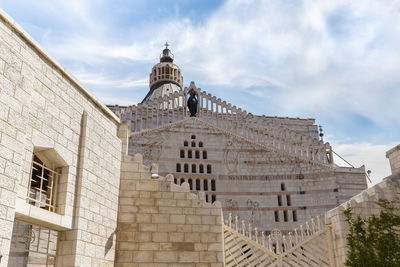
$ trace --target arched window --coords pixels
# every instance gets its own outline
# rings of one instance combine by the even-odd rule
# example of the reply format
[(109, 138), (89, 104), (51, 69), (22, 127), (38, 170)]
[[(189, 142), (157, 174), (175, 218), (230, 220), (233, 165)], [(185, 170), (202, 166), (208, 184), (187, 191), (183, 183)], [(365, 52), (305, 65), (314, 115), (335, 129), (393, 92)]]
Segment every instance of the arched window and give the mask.
[(214, 203), (216, 200), (216, 196), (213, 194), (211, 197), (211, 203)]
[(207, 151), (203, 151), (203, 159), (207, 159)]
[(199, 142), (199, 147), (203, 147), (203, 142)]
[(209, 163), (207, 166), (207, 173), (210, 174), (211, 174), (211, 166)]
[(184, 172), (187, 173), (189, 172), (188, 168), (188, 164), (184, 164)]
[(188, 150), (188, 158), (192, 158), (192, 151), (190, 150)]
[(181, 172), (181, 165), (182, 164), (178, 163), (176, 165), (176, 172)]
[(196, 190), (201, 190), (201, 186), (200, 179), (196, 179)]
[(185, 140), (184, 142), (184, 146), (187, 147), (188, 145), (188, 141)]
[(193, 135), (192, 134), (191, 139), (196, 139), (196, 137), (197, 136)]
[(211, 181), (211, 191), (216, 191), (216, 184), (214, 179), (212, 180)]
[(204, 191), (208, 191), (208, 181), (209, 180), (205, 179), (203, 181), (203, 189)]
[(196, 165), (194, 164), (192, 164), (192, 173), (196, 173), (197, 169), (196, 171)]
[(199, 171), (200, 173), (204, 173), (204, 167), (201, 163), (199, 166)]
[(191, 143), (191, 147), (196, 147), (196, 145), (195, 141), (192, 141)]
[(191, 180), (190, 177), (188, 181), (190, 190), (193, 190), (193, 183), (192, 178)]
[(198, 159), (200, 158), (200, 151), (196, 150), (195, 153), (195, 158)]
[(180, 150), (180, 158), (184, 158), (185, 156), (185, 154), (184, 150)]
[(185, 181), (185, 179), (183, 178), (180, 179), (180, 184), (183, 184)]
[(285, 191), (285, 183), (281, 183), (281, 191)]

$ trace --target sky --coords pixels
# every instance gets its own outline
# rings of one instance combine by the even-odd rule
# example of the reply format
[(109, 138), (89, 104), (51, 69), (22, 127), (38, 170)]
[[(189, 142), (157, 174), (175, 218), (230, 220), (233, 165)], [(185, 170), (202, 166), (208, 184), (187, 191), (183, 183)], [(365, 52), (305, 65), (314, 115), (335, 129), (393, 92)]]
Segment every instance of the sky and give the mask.
[(400, 143), (400, 1), (386, 0), (365, 0), (361, 1), (341, 0), (326, 1), (296, 0), (222, 0), (166, 0), (162, 1), (148, 0), (71, 0), (67, 1), (51, 0), (32, 1), (24, 0), (2, 0), (0, 7), (6, 12), (91, 92), (105, 104), (131, 105), (140, 102), (148, 92), (148, 79), (152, 66), (158, 62), (164, 43), (168, 41), (177, 65), (181, 68), (185, 87), (193, 80), (198, 88), (257, 115), (315, 118), (318, 125), (323, 125), (324, 140), (330, 142), (334, 151), (356, 167), (363, 165), (370, 171), (373, 185), (390, 174), (390, 167), (385, 155), (387, 150)]

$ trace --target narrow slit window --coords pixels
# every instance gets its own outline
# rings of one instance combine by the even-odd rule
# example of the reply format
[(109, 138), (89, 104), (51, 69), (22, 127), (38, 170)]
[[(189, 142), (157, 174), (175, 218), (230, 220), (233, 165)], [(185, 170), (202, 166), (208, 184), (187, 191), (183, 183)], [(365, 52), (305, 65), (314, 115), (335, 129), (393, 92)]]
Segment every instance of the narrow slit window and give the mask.
[(181, 172), (181, 164), (177, 163), (176, 166), (176, 172)]
[(210, 174), (211, 174), (211, 165), (207, 165), (207, 173)]
[(199, 173), (204, 173), (204, 167), (201, 163), (199, 166)]
[(286, 195), (287, 206), (291, 206), (291, 199), (290, 195)]
[(207, 193), (205, 196), (206, 200), (206, 202), (209, 202), (209, 197)]
[(284, 216), (284, 221), (287, 222), (288, 221), (288, 217), (287, 210), (284, 210), (283, 214)]
[(296, 222), (297, 220), (297, 214), (296, 210), (293, 210), (292, 213), (293, 221)]
[(278, 211), (274, 211), (274, 214), (275, 222), (279, 222), (279, 215)]
[(184, 164), (184, 172), (187, 173), (189, 172), (189, 169), (188, 164)]
[(190, 190), (193, 190), (193, 183), (192, 179), (188, 179), (189, 186)]
[(203, 189), (204, 191), (208, 191), (208, 181), (209, 180), (205, 179), (203, 181)]
[(281, 183), (281, 191), (285, 191), (285, 183)]
[(282, 200), (281, 195), (279, 195), (277, 196), (278, 206), (282, 206)]
[(196, 173), (197, 169), (196, 171), (196, 165), (194, 164), (192, 164), (192, 173)]
[(215, 180), (211, 180), (211, 191), (216, 191), (216, 185)]
[(196, 190), (201, 190), (201, 183), (200, 179), (196, 179)]
[(211, 203), (214, 203), (216, 200), (216, 195), (213, 194), (211, 197)]

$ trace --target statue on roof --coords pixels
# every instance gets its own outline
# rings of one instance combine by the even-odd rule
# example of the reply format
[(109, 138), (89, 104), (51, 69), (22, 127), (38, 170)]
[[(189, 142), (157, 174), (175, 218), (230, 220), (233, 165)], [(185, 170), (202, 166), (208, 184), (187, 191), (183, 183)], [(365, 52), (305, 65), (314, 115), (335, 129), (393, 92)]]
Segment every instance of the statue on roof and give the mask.
[(190, 113), (190, 117), (196, 117), (197, 112), (197, 108), (198, 102), (197, 97), (194, 91), (190, 92), (190, 97), (188, 99), (187, 105), (189, 109)]

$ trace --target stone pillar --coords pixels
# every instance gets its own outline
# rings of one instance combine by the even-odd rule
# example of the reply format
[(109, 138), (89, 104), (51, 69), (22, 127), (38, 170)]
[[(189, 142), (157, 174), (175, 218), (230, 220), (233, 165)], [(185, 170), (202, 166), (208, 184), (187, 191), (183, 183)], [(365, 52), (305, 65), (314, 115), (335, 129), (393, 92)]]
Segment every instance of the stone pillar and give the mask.
[(391, 168), (392, 174), (395, 174), (400, 173), (400, 144), (396, 146), (388, 151), (387, 150), (386, 156), (389, 160)]

